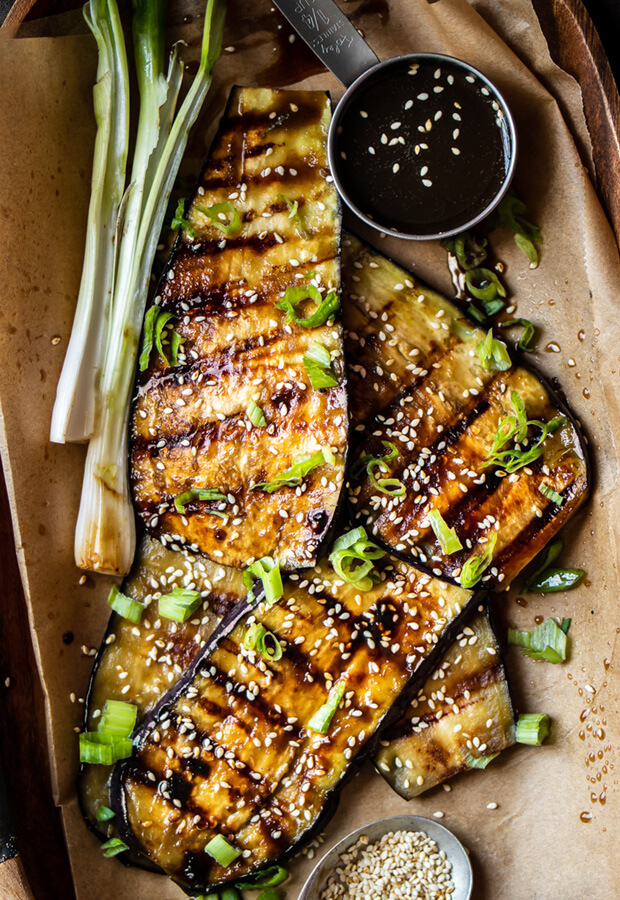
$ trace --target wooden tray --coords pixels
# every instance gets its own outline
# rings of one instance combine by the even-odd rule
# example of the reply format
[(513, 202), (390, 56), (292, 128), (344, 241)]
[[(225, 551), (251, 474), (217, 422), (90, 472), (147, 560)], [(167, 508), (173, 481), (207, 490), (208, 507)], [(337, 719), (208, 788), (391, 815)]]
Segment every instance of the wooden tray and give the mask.
[[(17, 562), (13, 549), (13, 534), (4, 478), (0, 482), (0, 545), (3, 597), (0, 606), (0, 692), (0, 716), (3, 726), (0, 730), (0, 756), (3, 760), (12, 801), (23, 862), (37, 900), (71, 900), (74, 894), (59, 812), (52, 801), (47, 755), (42, 689), (38, 678)], [(582, 89), (585, 115), (594, 148), (594, 183), (620, 246), (620, 161), (620, 97), (600, 39), (581, 0), (533, 0), (554, 61), (577, 79)], [(75, 8), (82, 3), (75, 0), (17, 0), (0, 32), (14, 34), (25, 17), (36, 17)], [(7, 897), (0, 869), (0, 897)], [(8, 676), (12, 680), (7, 691), (2, 688)]]

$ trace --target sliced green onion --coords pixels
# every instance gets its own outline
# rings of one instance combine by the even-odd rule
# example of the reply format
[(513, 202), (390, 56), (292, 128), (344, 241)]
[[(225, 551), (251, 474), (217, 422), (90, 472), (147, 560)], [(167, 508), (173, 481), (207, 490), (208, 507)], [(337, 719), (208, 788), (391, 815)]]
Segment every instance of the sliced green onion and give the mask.
[(241, 851), (237, 849), (231, 844), (221, 835), (217, 835), (209, 841), (205, 847), (205, 852), (213, 858), (218, 864), (224, 868), (228, 866), (241, 855)]
[(228, 887), (223, 889), (219, 895), (219, 900), (243, 900), (242, 895), (238, 889), (234, 887)]
[(346, 582), (355, 585), (357, 589), (365, 592), (371, 589), (378, 581), (378, 576), (373, 571), (373, 560), (382, 558), (385, 554), (377, 545), (367, 539), (367, 535), (364, 527), (358, 527), (343, 535), (335, 541), (329, 560), (336, 574)]
[(480, 238), (469, 232), (464, 232), (454, 238), (452, 250), (461, 268), (466, 271), (480, 266), (487, 257), (487, 238)]
[(542, 594), (570, 590), (578, 586), (583, 580), (586, 574), (584, 570), (577, 568), (548, 568), (539, 576), (535, 579), (530, 581), (527, 588), (529, 592)]
[(129, 737), (135, 726), (137, 715), (137, 705), (123, 701), (107, 700), (104, 706), (98, 725), (98, 731), (120, 737)]
[(536, 332), (535, 327), (531, 321), (523, 318), (514, 318), (500, 323), (500, 328), (507, 328), (515, 326), (522, 326), (523, 331), (517, 345), (518, 349), (527, 352), (531, 352), (534, 348), (536, 337)]
[(314, 454), (299, 456), (294, 459), (292, 467), (277, 475), (270, 481), (251, 485), (251, 489), (271, 493), (283, 487), (294, 487), (300, 485), (305, 477), (315, 469), (325, 464), (334, 464), (335, 458), (330, 448), (324, 448)]
[(567, 634), (571, 624), (572, 620), (571, 618), (563, 618), (560, 627), (562, 631), (566, 634)]
[(127, 737), (119, 737), (109, 733), (97, 731), (98, 732), (84, 732), (79, 735), (80, 762), (92, 764), (113, 765), (117, 760), (130, 757), (133, 749), (132, 741)]
[(259, 623), (254, 623), (247, 628), (241, 641), (242, 646), (249, 650), (255, 650), (271, 661), (278, 661), (282, 656), (282, 647), (276, 636)]
[[(537, 420), (528, 420), (525, 411), (523, 401), (519, 394), (513, 391), (511, 395), (511, 400), (516, 415), (509, 415), (501, 421), (495, 434), (491, 450), (485, 461), (484, 466), (494, 465), (510, 474), (533, 462), (543, 454), (543, 444), (547, 437), (565, 422), (564, 417), (556, 417), (547, 423)], [(521, 449), (520, 445), (526, 441), (529, 427), (538, 428), (540, 432), (536, 439), (525, 448)], [(514, 440), (514, 447), (506, 446)]]
[(175, 230), (180, 228), (184, 229), (191, 238), (195, 238), (196, 234), (195, 230), (189, 221), (189, 220), (184, 217), (184, 211), (185, 201), (182, 197), (178, 202), (175, 213), (171, 223), (171, 229)]
[(243, 577), (243, 583), (248, 591), (248, 596), (251, 601), (254, 597), (252, 590), (255, 577), (261, 580), (267, 603), (272, 604), (283, 596), (283, 587), (279, 564), (274, 560), (268, 557), (264, 557), (256, 561), (246, 568)]
[(171, 351), (169, 360), (164, 349), (164, 329), (172, 319), (176, 318), (172, 313), (161, 310), (158, 305), (153, 305), (148, 310), (145, 317), (141, 352), (139, 362), (140, 371), (145, 371), (148, 367), (154, 345), (160, 356), (167, 365), (176, 365), (178, 360), (178, 349), (183, 340), (178, 333), (173, 331), (168, 335)]
[(137, 625), (140, 621), (145, 606), (122, 593), (116, 585), (112, 587), (108, 599), (108, 604), (118, 615)]
[(303, 357), (303, 362), (309, 377), (312, 386), (316, 389), (326, 388), (336, 386), (338, 382), (331, 365), (331, 356), (328, 350), (318, 342), (315, 342), (310, 345), (307, 352)]
[(101, 822), (105, 822), (111, 820), (115, 815), (114, 811), (105, 805), (101, 805), (97, 811), (96, 816), (97, 821)]
[(515, 194), (511, 189), (502, 199), (489, 219), (489, 227), (493, 228), (500, 223), (505, 225), (513, 231), (516, 244), (523, 251), (530, 261), (532, 267), (537, 267), (539, 260), (539, 254), (535, 245), (542, 243), (540, 228), (523, 217), (528, 212), (525, 205)]
[(202, 598), (199, 592), (182, 588), (175, 588), (173, 591), (160, 597), (158, 607), (160, 616), (182, 623), (189, 619), (202, 603)]
[(303, 239), (308, 239), (309, 237), (298, 209), (298, 200), (292, 201), (283, 194), (278, 194), (276, 198), (284, 201), (287, 207), (289, 214), (289, 219), (294, 221), (299, 234)]
[(467, 303), (467, 311), (469, 316), (476, 322), (480, 324), (484, 324), (487, 320), (487, 316), (484, 312), (479, 310), (471, 301)]
[(499, 297), (506, 298), (506, 290), (495, 273), (486, 268), (475, 268), (467, 271), (465, 275), (465, 284), (472, 295), (477, 299), (484, 301), (492, 301)]
[(516, 727), (516, 742), (531, 745), (541, 745), (548, 736), (550, 731), (550, 717), (546, 714), (523, 714), (519, 716)]
[(251, 398), (247, 408), (246, 413), (252, 424), (258, 427), (267, 427), (267, 420), (260, 406)]
[(538, 555), (537, 560), (539, 564), (532, 574), (523, 584), (523, 590), (527, 590), (530, 584), (535, 582), (538, 578), (560, 555), (563, 549), (563, 542), (561, 538), (556, 538), (550, 542), (544, 550)]
[(345, 692), (347, 683), (346, 679), (342, 679), (332, 687), (329, 693), (327, 701), (313, 714), (308, 723), (307, 728), (313, 731), (323, 734), (327, 733), (332, 720), (341, 702)]
[(549, 499), (558, 506), (562, 505), (564, 501), (562, 496), (548, 485), (544, 482), (538, 485), (539, 492), (544, 496)]
[(228, 237), (233, 236), (242, 228), (242, 222), (239, 213), (230, 201), (213, 205), (206, 208), (196, 204), (195, 208), (209, 218), (213, 226), (224, 233)]
[(400, 456), (396, 447), (392, 442), (383, 440), (382, 443), (388, 451), (383, 457), (379, 457), (368, 454), (360, 458), (353, 468), (353, 474), (365, 469), (373, 486), (381, 492), (395, 497), (402, 496), (407, 492), (404, 484), (400, 479), (392, 478), (377, 478), (373, 471), (376, 469), (383, 473), (390, 473), (388, 462)]
[(548, 618), (530, 632), (513, 629), (508, 629), (508, 643), (523, 648), (524, 655), (534, 659), (548, 661), (555, 664), (565, 661), (567, 656), (568, 642), (567, 633), (552, 618)]
[[(275, 304), (277, 308), (284, 310), (287, 314), (287, 323), (292, 321), (301, 326), (307, 328), (315, 328), (320, 326), (335, 315), (339, 308), (339, 301), (335, 290), (330, 290), (324, 297), (314, 285), (300, 286), (289, 286), (286, 290), (282, 300)], [(297, 306), (306, 299), (313, 300), (317, 308), (311, 315), (304, 317), (297, 314)]]
[(268, 887), (261, 892), (255, 900), (280, 900), (280, 895), (272, 887)]
[(501, 299), (492, 299), (494, 300), (482, 301), (483, 308), (487, 316), (491, 317), (502, 310), (505, 306), (505, 301)]
[(493, 558), (493, 554), (497, 540), (497, 533), (493, 532), (487, 543), (481, 556), (473, 555), (464, 563), (459, 580), (462, 587), (469, 589), (474, 587), (480, 580), (484, 572), (490, 565)]
[(100, 849), (102, 850), (104, 857), (111, 858), (129, 849), (128, 845), (118, 838), (115, 837), (102, 844)]
[(440, 511), (436, 509), (431, 509), (428, 514), (428, 519), (432, 529), (439, 542), (442, 549), (443, 553), (449, 555), (462, 549), (462, 544), (457, 535), (454, 529), (449, 527), (445, 521)]
[(500, 754), (497, 753), (486, 756), (478, 757), (473, 756), (470, 752), (464, 756), (464, 760), (468, 768), (477, 769), (485, 769), (489, 764), (492, 761)]
[(499, 340), (494, 338), (492, 329), (489, 329), (486, 338), (477, 344), (477, 354), (482, 368), (486, 370), (505, 371), (511, 368), (512, 362), (505, 343)]
[(278, 886), (288, 880), (289, 874), (287, 870), (279, 866), (274, 866), (267, 869), (249, 881), (245, 881), (236, 886), (241, 890), (259, 890), (263, 888), (270, 888)]
[[(174, 506), (177, 512), (184, 515), (186, 505), (196, 500), (203, 501), (227, 501), (226, 495), (217, 489), (192, 489), (177, 495), (174, 499)], [(222, 518), (228, 518), (228, 514), (218, 509), (209, 509), (200, 510), (204, 513), (218, 516)]]

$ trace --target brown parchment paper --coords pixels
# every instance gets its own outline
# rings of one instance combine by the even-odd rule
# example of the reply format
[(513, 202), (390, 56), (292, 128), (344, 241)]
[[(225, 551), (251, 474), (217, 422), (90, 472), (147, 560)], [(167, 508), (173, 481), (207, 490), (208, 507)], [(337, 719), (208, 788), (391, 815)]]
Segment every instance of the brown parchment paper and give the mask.
[[(579, 85), (553, 64), (529, 0), (437, 0), (364, 0), (344, 4), (380, 57), (422, 49), (451, 53), (477, 65), (500, 86), (515, 113), (521, 144), (516, 185), (544, 236), (541, 265), (533, 271), (508, 234), (493, 233), (494, 249), (507, 264), (506, 279), (522, 316), (532, 319), (542, 330), (535, 362), (551, 377), (558, 376), (590, 439), (597, 477), (592, 500), (566, 530), (564, 564), (582, 565), (589, 574), (584, 586), (572, 593), (527, 598), (526, 608), (515, 603), (516, 590), (502, 596), (511, 623), (531, 628), (537, 615), (572, 616), (572, 655), (563, 666), (541, 665), (512, 652), (509, 661), (518, 706), (525, 711), (547, 711), (554, 719), (552, 738), (544, 747), (511, 749), (485, 771), (454, 779), (450, 793), (438, 788), (407, 804), (393, 793), (368, 764), (343, 793), (338, 811), (326, 830), (326, 847), (354, 828), (382, 816), (406, 812), (431, 815), (438, 811), (470, 850), (475, 869), (475, 900), (620, 897), (620, 870), (614, 840), (619, 831), (617, 634), (620, 629), (617, 524), (620, 519), (617, 442), (620, 420), (617, 394), (620, 359), (620, 268), (616, 244), (587, 176), (591, 146), (582, 111)], [(99, 643), (105, 627), (110, 579), (83, 575), (73, 564), (73, 534), (81, 483), (84, 448), (48, 444), (48, 429), (55, 389), (69, 335), (81, 269), (94, 133), (91, 92), (96, 63), (94, 43), (73, 16), (64, 16), (61, 26), (75, 35), (0, 42), (0, 293), (0, 439), (12, 506), (17, 547), (40, 674), (47, 700), (48, 734), (55, 797), (63, 812), (78, 899), (93, 897), (172, 900), (184, 894), (166, 879), (102, 859), (97, 840), (84, 827), (76, 804), (77, 736), (92, 658), (86, 654)], [(196, 173), (231, 84), (297, 85), (341, 91), (341, 87), (293, 41), (266, 0), (230, 2), (225, 47), (202, 121), (193, 138), (182, 170), (186, 185)], [(365, 233), (372, 241), (440, 289), (450, 291), (444, 252), (435, 244), (410, 244)], [(196, 54), (200, 2), (171, 3), (171, 36), (184, 38)], [(285, 893), (292, 900), (314, 862), (302, 856), (292, 864), (293, 878)], [(75, 643), (65, 647), (61, 635), (73, 630)]]

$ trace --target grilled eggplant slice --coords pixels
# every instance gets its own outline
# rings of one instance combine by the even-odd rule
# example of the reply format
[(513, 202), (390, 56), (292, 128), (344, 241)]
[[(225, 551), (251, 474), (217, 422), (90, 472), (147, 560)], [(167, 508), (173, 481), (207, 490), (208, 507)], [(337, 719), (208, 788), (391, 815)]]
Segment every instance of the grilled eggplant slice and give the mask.
[[(349, 486), (349, 499), (355, 513), (379, 542), (403, 559), (458, 584), (466, 559), (488, 553), (490, 559), (478, 585), (486, 588), (509, 585), (521, 569), (531, 561), (585, 499), (590, 484), (585, 445), (571, 412), (533, 371), (515, 362), (508, 371), (485, 370), (476, 350), (486, 335), (453, 304), (418, 281), (415, 277), (349, 235), (343, 245), (346, 346), (351, 396), (356, 398), (353, 423), (359, 440), (358, 456), (385, 457), (391, 444), (398, 453), (388, 464), (393, 493), (383, 492), (366, 472)], [(542, 442), (543, 454), (529, 465), (508, 474), (488, 459), (501, 421), (516, 414), (511, 400), (515, 392), (521, 398), (528, 419), (547, 423), (560, 415), (562, 424)], [(454, 528), (463, 548), (447, 555), (428, 522), (429, 509), (438, 510), (449, 528)], [(402, 496), (396, 496), (399, 481), (405, 487)]]
[(500, 648), (487, 607), (479, 608), (457, 636), (455, 641), (420, 690), (404, 716), (382, 735), (381, 746), (375, 757), (376, 768), (397, 793), (408, 800), (463, 771), (483, 767), (485, 758), (495, 755), (515, 743), (515, 717)]
[[(131, 467), (134, 502), (149, 531), (174, 549), (184, 544), (219, 563), (239, 567), (260, 556), (274, 556), (284, 571), (313, 566), (336, 512), (343, 483), (348, 424), (341, 326), (339, 320), (339, 200), (327, 170), (326, 139), (330, 116), (329, 96), (323, 92), (234, 88), (184, 226), (161, 281), (144, 336), (148, 366), (139, 379), (132, 420)], [(334, 386), (314, 388), (303, 360), (312, 344), (320, 344), (330, 355)], [(270, 490), (267, 486), (301, 460), (318, 455), (312, 470)], [(333, 304), (330, 318), (315, 327), (297, 324), (297, 319), (309, 318), (329, 296)], [(285, 295), (296, 305), (295, 316), (277, 306)]]
[[(202, 890), (236, 880), (289, 855), (331, 815), (341, 783), (374, 748), (376, 733), (398, 710), (398, 701), (406, 702), (408, 688), (428, 670), (427, 656), (448, 636), (472, 594), (441, 582), (394, 558), (385, 557), (376, 565), (381, 581), (366, 594), (338, 579), (327, 562), (305, 575), (289, 575), (283, 598), (273, 604), (239, 605), (222, 623), (188, 672), (144, 720), (135, 737), (133, 757), (116, 765), (112, 778), (112, 804), (121, 838), (188, 889)], [(270, 660), (244, 647), (249, 625), (260, 623), (280, 641), (282, 657)], [(340, 688), (345, 694), (325, 733), (311, 730), (311, 719)], [(219, 834), (241, 853), (224, 869), (204, 849)]]
[[(138, 706), (138, 721), (155, 706), (162, 696), (182, 675), (221, 620), (246, 594), (241, 571), (224, 567), (202, 558), (166, 548), (158, 541), (145, 536), (142, 540), (132, 570), (123, 582), (122, 593), (144, 604), (146, 608), (139, 626), (113, 613), (100, 650), (95, 660), (85, 706), (85, 731), (96, 731), (98, 718), (106, 700), (124, 700)], [(83, 813), (89, 825), (100, 833), (104, 827), (96, 820), (96, 812), (102, 804), (109, 805), (109, 783), (111, 768), (99, 765), (83, 764), (78, 779), (78, 792)], [(192, 619), (181, 624), (158, 616), (156, 599), (176, 587), (183, 587), (203, 592), (203, 604)]]

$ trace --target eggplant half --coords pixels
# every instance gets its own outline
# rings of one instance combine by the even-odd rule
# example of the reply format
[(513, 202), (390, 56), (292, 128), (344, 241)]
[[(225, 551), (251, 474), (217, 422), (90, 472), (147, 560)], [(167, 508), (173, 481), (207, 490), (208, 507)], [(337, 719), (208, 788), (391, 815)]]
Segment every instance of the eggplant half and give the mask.
[[(120, 837), (188, 890), (203, 891), (240, 879), (293, 854), (330, 817), (343, 782), (375, 748), (377, 734), (409, 700), (411, 686), (427, 675), (429, 655), (448, 639), (472, 593), (438, 581), (401, 561), (386, 556), (375, 565), (380, 581), (365, 593), (338, 578), (328, 563), (287, 579), (283, 597), (275, 602), (241, 603), (227, 616), (178, 683), (144, 719), (135, 736), (133, 756), (116, 764), (112, 777), (111, 803)], [(249, 649), (251, 629), (256, 625), (271, 633), (270, 647), (279, 646), (281, 655)], [(217, 836), (233, 848), (233, 859), (225, 867), (206, 849)]]
[[(203, 558), (168, 549), (156, 540), (144, 536), (139, 546), (134, 566), (122, 585), (123, 593), (146, 606), (141, 623), (135, 624), (113, 612), (92, 671), (85, 707), (85, 731), (95, 731), (106, 700), (122, 700), (138, 706), (138, 722), (154, 707), (161, 697), (181, 677), (221, 620), (246, 594), (241, 571), (221, 566)], [(114, 819), (103, 827), (95, 816), (102, 805), (109, 806), (109, 782), (112, 769), (104, 765), (83, 764), (78, 779), (78, 794), (82, 811), (90, 827), (107, 836), (114, 827)], [(203, 602), (192, 618), (182, 623), (159, 617), (156, 602), (161, 595), (181, 587), (202, 592)]]
[[(418, 281), (415, 277), (350, 235), (343, 241), (343, 286), (349, 390), (355, 401), (351, 422), (355, 432), (358, 477), (351, 477), (347, 495), (355, 515), (389, 551), (439, 577), (470, 587), (475, 583), (462, 577), (465, 563), (473, 557), (486, 558), (474, 566), (484, 569), (475, 582), (481, 588), (507, 587), (584, 501), (589, 487), (589, 470), (583, 438), (569, 409), (535, 372), (515, 360), (505, 372), (483, 367), (485, 332), (475, 325), (456, 306)], [(460, 548), (446, 553), (427, 516), (433, 509), (454, 532)], [(533, 448), (531, 463), (520, 466), (518, 456)], [(517, 404), (527, 421), (527, 425), (519, 425)]]
[[(134, 503), (148, 530), (174, 550), (184, 546), (228, 566), (243, 566), (262, 556), (274, 557), (284, 571), (313, 566), (328, 534), (342, 493), (348, 432), (348, 417), (340, 317), (339, 200), (327, 168), (326, 140), (331, 111), (326, 92), (234, 88), (194, 197), (180, 222), (182, 227), (145, 320), (141, 364), (131, 426), (131, 474)], [(328, 357), (318, 377), (311, 377), (303, 357)]]
[(500, 646), (486, 606), (481, 606), (462, 628), (455, 641), (410, 704), (406, 714), (383, 734), (375, 761), (377, 770), (397, 793), (409, 800), (461, 772), (485, 767), (493, 756), (515, 743), (515, 718)]

